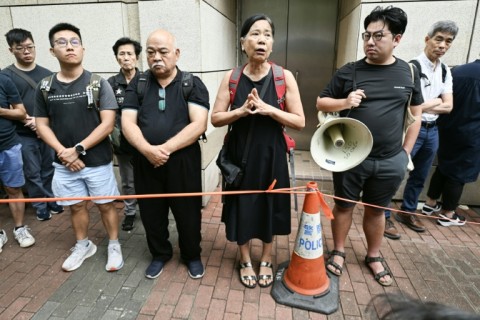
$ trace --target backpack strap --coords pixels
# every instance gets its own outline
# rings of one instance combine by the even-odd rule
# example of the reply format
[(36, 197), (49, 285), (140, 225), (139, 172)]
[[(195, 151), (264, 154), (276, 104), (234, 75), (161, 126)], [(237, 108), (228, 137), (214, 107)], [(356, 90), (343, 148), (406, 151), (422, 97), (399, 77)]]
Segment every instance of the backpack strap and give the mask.
[(136, 91), (140, 106), (141, 105), (143, 104), (144, 95), (147, 87), (149, 83), (150, 73), (150, 71), (148, 70), (144, 72), (139, 74), (139, 76), (137, 84), (137, 89)]
[[(182, 91), (184, 99), (187, 103), (188, 105), (188, 100), (193, 89), (193, 76), (190, 72), (182, 71)], [(205, 132), (201, 135), (200, 139), (205, 143), (207, 142), (207, 138)]]
[(53, 80), (53, 78), (56, 74), (57, 73), (52, 73), (51, 75), (46, 77), (41, 80), (40, 85), (40, 89), (42, 92), (45, 103), (47, 103), (48, 93), (51, 89), (51, 85)]
[(445, 83), (447, 72), (447, 68), (445, 64), (443, 63), (441, 63), (442, 73), (442, 83)]
[(281, 109), (281, 110), (285, 110), (285, 103), (286, 85), (284, 71), (283, 67), (279, 66), (272, 62), (270, 62), (272, 68), (275, 87), (278, 99), (277, 101)]
[(413, 60), (408, 61), (416, 67), (419, 72), (420, 78), (428, 79), (428, 78), (423, 72), (422, 74), (422, 69), (420, 64), (418, 60), (414, 59), (411, 59)]
[(230, 105), (232, 105), (234, 100), (238, 84), (240, 77), (243, 72), (243, 71), (246, 66), (246, 64), (244, 64), (244, 65), (240, 67), (236, 67), (232, 69), (232, 73), (229, 80), (229, 85), (230, 101)]
[(98, 110), (99, 110), (100, 104), (100, 96), (101, 80), (102, 80), (101, 76), (95, 73), (92, 73), (90, 79), (89, 84), (86, 89), (87, 96), (88, 102), (88, 108), (90, 108), (94, 107)]

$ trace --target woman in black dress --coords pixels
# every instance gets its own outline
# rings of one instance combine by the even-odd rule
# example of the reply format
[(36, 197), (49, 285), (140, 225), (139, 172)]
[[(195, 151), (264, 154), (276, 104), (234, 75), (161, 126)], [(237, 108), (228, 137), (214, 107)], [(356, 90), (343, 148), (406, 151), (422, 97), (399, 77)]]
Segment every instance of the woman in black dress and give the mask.
[[(289, 178), (286, 154), (286, 144), (283, 134), (283, 126), (301, 130), (305, 124), (305, 118), (298, 88), (294, 77), (290, 71), (283, 70), (286, 88), (284, 103), (278, 98), (274, 80), (271, 76), (273, 65), (267, 61), (272, 50), (274, 33), (274, 25), (269, 17), (261, 14), (248, 18), (242, 26), (240, 42), (244, 53), (248, 58), (238, 82), (236, 92), (231, 105), (229, 84), (232, 71), (227, 72), (219, 88), (211, 118), (213, 125), (217, 127), (229, 125), (231, 129), (228, 139), (228, 156), (237, 165), (241, 164), (249, 132), (251, 136), (244, 174), (239, 190), (265, 190), (276, 179), (275, 188), (289, 188)], [(289, 235), (291, 214), (289, 194), (249, 194), (245, 195), (226, 196), (221, 219), (226, 225), (227, 240), (237, 242), (240, 252), (240, 280), (245, 287), (253, 288), (258, 283), (262, 288), (272, 284), (273, 278), (271, 251), (274, 235)], [(260, 239), (263, 243), (262, 253), (258, 278), (253, 269), (250, 254), (250, 239)], [(266, 86), (264, 96), (259, 97), (264, 85)]]

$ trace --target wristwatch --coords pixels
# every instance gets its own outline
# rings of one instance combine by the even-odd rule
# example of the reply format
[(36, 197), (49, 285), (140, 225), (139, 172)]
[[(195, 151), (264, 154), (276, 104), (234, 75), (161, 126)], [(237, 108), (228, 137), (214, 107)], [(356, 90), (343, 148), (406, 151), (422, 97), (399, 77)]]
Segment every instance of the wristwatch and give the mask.
[(81, 155), (86, 155), (86, 151), (84, 146), (82, 144), (78, 143), (74, 146), (74, 147), (77, 153)]

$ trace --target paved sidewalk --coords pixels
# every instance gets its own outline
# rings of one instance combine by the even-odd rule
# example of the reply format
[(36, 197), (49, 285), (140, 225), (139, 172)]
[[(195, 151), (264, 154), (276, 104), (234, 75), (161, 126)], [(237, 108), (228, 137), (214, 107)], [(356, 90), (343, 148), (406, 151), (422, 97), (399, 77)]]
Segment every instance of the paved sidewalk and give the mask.
[[(384, 288), (377, 284), (363, 262), (366, 251), (366, 242), (362, 229), (362, 207), (356, 208), (347, 243), (347, 263), (340, 281), (340, 302), (338, 311), (329, 316), (276, 304), (270, 295), (271, 288), (248, 290), (240, 284), (237, 270), (238, 258), (237, 246), (225, 239), (224, 226), (220, 221), (222, 204), (219, 196), (214, 196), (203, 210), (202, 223), (202, 260), (206, 266), (206, 273), (203, 279), (195, 280), (189, 278), (186, 267), (179, 260), (177, 236), (173, 220), (170, 225), (175, 254), (159, 278), (151, 280), (144, 277), (144, 271), (150, 260), (143, 229), (139, 217), (133, 231), (119, 233), (126, 265), (119, 271), (111, 274), (105, 271), (107, 240), (97, 209), (92, 205), (89, 238), (98, 245), (98, 253), (85, 261), (81, 268), (71, 273), (63, 272), (60, 267), (75, 242), (68, 212), (55, 216), (49, 221), (41, 222), (36, 220), (32, 208), (28, 206), (26, 221), (37, 241), (33, 247), (25, 249), (19, 247), (12, 235), (12, 220), (6, 204), (0, 204), (0, 220), (10, 239), (0, 254), (0, 319), (256, 319), (376, 319), (376, 313), (385, 310), (386, 306), (376, 306), (369, 315), (366, 311), (370, 299), (378, 293), (401, 292), (422, 300), (437, 301), (474, 312), (480, 312), (480, 225), (447, 228), (439, 226), (433, 220), (423, 219), (428, 230), (420, 235), (396, 223), (402, 234), (401, 240), (384, 240), (381, 251), (394, 275), (395, 281), (392, 287)], [(290, 236), (278, 237), (274, 243), (273, 258), (274, 266), (290, 259), (298, 224), (296, 214), (292, 211), (292, 232)], [(332, 249), (331, 224), (322, 217), (326, 249)], [(479, 208), (465, 212), (468, 220), (480, 222)], [(253, 259), (256, 268), (260, 257), (260, 242), (253, 243)], [(120, 219), (123, 212), (123, 203), (117, 203)], [(304, 196), (300, 195), (298, 205), (302, 208)], [(329, 183), (319, 183), (322, 190)], [(326, 187), (325, 194), (332, 194)]]

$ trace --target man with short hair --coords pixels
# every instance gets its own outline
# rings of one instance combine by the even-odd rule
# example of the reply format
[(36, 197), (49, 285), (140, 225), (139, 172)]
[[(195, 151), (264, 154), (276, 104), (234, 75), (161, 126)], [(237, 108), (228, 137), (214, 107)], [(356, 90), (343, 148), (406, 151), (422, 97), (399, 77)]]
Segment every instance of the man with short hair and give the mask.
[[(425, 50), (415, 59), (420, 67), (420, 75), (422, 94), (424, 101), (422, 108), (421, 125), (419, 134), (411, 153), (414, 169), (410, 173), (404, 189), (401, 210), (414, 213), (417, 209), (418, 201), (434, 159), (439, 145), (438, 129), (436, 121), (440, 114), (448, 114), (452, 109), (453, 105), (452, 82), (452, 76), (449, 68), (442, 63), (441, 59), (451, 46), (458, 32), (458, 28), (454, 21), (445, 20), (434, 23), (430, 28), (425, 38)], [(424, 232), (425, 228), (423, 224), (414, 214), (410, 214), (398, 212), (394, 214), (395, 219), (416, 232)], [(398, 234), (397, 240), (400, 236), (390, 219), (390, 210), (385, 210), (386, 219), (385, 236), (392, 238), (392, 234)], [(438, 203), (435, 207), (423, 206), (422, 214), (429, 215), (439, 211), (441, 207)]]
[[(13, 232), (15, 238), (21, 247), (29, 247), (35, 243), (34, 237), (30, 234), (29, 229), (23, 222), (25, 210), (25, 202), (15, 202), (24, 198), (21, 187), (24, 185), (25, 181), (23, 173), (23, 163), (21, 153), (21, 144), (15, 129), (14, 121), (20, 121), (26, 119), (26, 112), (18, 92), (14, 84), (8, 76), (0, 73), (0, 180), (9, 198), (13, 201), (8, 203), (12, 214), (15, 227)], [(7, 242), (8, 238), (5, 230), (0, 229), (0, 253), (2, 250), (3, 245)]]
[[(22, 147), (23, 168), (26, 181), (26, 189), (30, 198), (52, 198), (53, 194), (51, 185), (54, 172), (53, 165), (54, 151), (36, 135), (36, 128), (35, 117), (33, 117), (35, 96), (35, 89), (40, 80), (50, 75), (51, 71), (36, 64), (35, 61), (36, 54), (35, 45), (31, 32), (18, 28), (13, 28), (5, 34), (10, 52), (14, 55), (16, 62), (3, 70), (2, 72), (10, 77), (15, 84), (20, 94), (27, 113), (26, 119), (16, 122), (17, 133), (19, 136)], [(35, 208), (37, 219), (42, 221), (51, 219), (51, 214), (58, 214), (63, 212), (63, 207), (54, 202), (35, 202), (31, 204)]]
[[(143, 100), (138, 94), (139, 78), (134, 79), (128, 87), (122, 111), (122, 128), (126, 138), (138, 151), (134, 158), (135, 190), (140, 194), (159, 194), (201, 192), (201, 153), (198, 138), (206, 130), (209, 106), (209, 96), (206, 87), (198, 77), (193, 77), (193, 86), (187, 99), (183, 96), (182, 81), (183, 72), (176, 67), (181, 51), (177, 48), (175, 37), (167, 31), (159, 29), (149, 35), (146, 45), (147, 60), (150, 70), (146, 73), (147, 79)], [(178, 197), (138, 199), (142, 221), (145, 228), (148, 246), (153, 258), (145, 273), (146, 278), (155, 278), (160, 275), (165, 264), (173, 255), (172, 245), (169, 241), (168, 219), (170, 208), (176, 221), (181, 258), (187, 264), (189, 277), (196, 279), (204, 276), (204, 269), (201, 259), (201, 197)]]
[[(135, 150), (127, 141), (121, 131), (121, 108), (123, 105), (126, 89), (131, 80), (139, 74), (139, 70), (136, 66), (142, 47), (140, 43), (127, 37), (122, 37), (116, 41), (112, 48), (116, 59), (120, 67), (120, 72), (107, 80), (111, 86), (114, 92), (119, 109), (117, 110), (115, 127), (114, 131), (115, 135), (112, 140), (114, 151), (118, 164), (122, 187), (122, 194), (131, 195), (135, 194), (133, 170), (132, 161)], [(137, 203), (136, 199), (124, 199), (124, 219), (122, 223), (122, 230), (129, 231), (133, 229), (136, 212), (136, 207)]]
[[(119, 194), (112, 164), (113, 155), (108, 135), (112, 132), (115, 120), (115, 111), (117, 107), (112, 89), (106, 80), (92, 81), (93, 75), (82, 67), (84, 51), (80, 30), (69, 23), (59, 23), (49, 30), (50, 53), (59, 60), (60, 71), (51, 77), (44, 79), (36, 90), (35, 115), (37, 122), (37, 130), (41, 138), (55, 150), (56, 158), (54, 163), (55, 171), (52, 186), (55, 197), (108, 196), (115, 196)], [(77, 242), (70, 255), (62, 265), (64, 271), (73, 271), (80, 267), (85, 259), (91, 257), (96, 251), (96, 245), (88, 239), (89, 214), (86, 200), (64, 200), (59, 202), (70, 207), (72, 224)], [(124, 266), (121, 248), (118, 238), (118, 215), (112, 199), (96, 199), (92, 201), (97, 205), (109, 238), (107, 271), (116, 271)], [(99, 93), (97, 101), (93, 93), (96, 89)]]
[[(373, 138), (373, 147), (367, 158), (357, 166), (344, 172), (333, 172), (335, 196), (348, 200), (359, 201), (369, 205), (364, 205), (363, 227), (367, 242), (367, 251), (365, 263), (377, 282), (386, 287), (393, 283), (392, 274), (380, 256), (380, 248), (383, 237), (385, 222), (384, 211), (377, 207), (387, 207), (405, 175), (408, 162), (408, 155), (412, 149), (418, 133), (420, 123), (416, 120), (408, 130), (403, 143), (404, 122), (410, 96), (412, 96), (410, 110), (414, 116), (420, 116), (422, 110), (417, 106), (423, 103), (418, 75), (412, 83), (412, 71), (406, 62), (394, 56), (393, 51), (400, 43), (407, 24), (407, 15), (402, 9), (390, 6), (386, 8), (376, 7), (364, 20), (363, 46), (366, 57), (356, 62), (347, 64), (337, 71), (330, 82), (317, 99), (317, 109), (324, 112), (340, 112), (340, 116), (347, 116), (363, 122), (371, 131)], [(327, 262), (327, 269), (338, 276), (341, 275), (345, 261), (345, 243), (352, 221), (352, 216), (355, 203), (336, 199), (333, 211), (335, 218), (332, 222), (334, 248)]]

